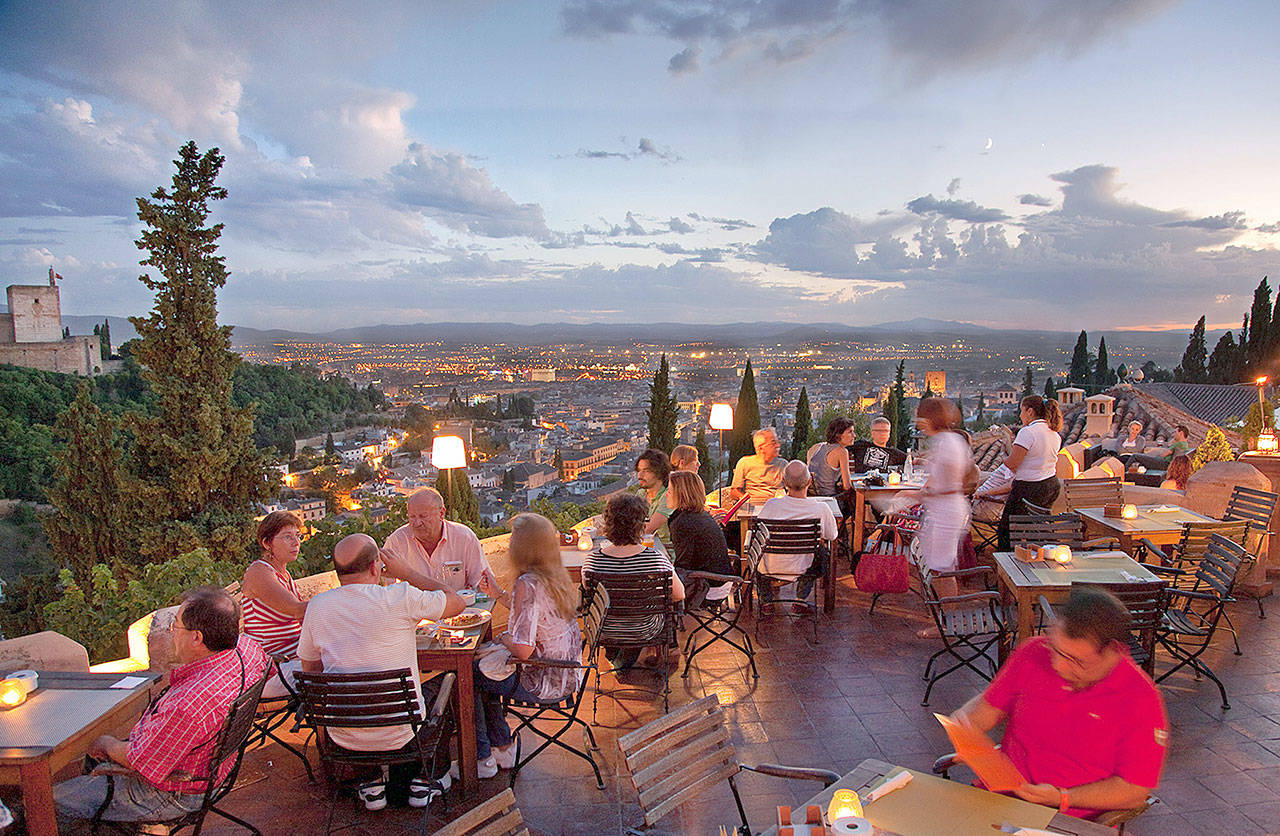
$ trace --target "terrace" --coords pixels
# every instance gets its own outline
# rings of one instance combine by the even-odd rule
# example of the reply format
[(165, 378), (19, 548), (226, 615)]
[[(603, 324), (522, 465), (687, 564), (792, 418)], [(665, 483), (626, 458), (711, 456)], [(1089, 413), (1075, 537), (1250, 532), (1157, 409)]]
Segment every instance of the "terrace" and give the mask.
[[(869, 595), (857, 591), (847, 573), (838, 579), (837, 608), (816, 648), (805, 641), (805, 633), (770, 621), (760, 626), (759, 681), (753, 684), (741, 657), (718, 647), (701, 655), (687, 680), (673, 674), (673, 707), (714, 692), (725, 705), (741, 761), (821, 766), (844, 774), (863, 759), (872, 758), (927, 771), (936, 756), (951, 748), (932, 711), (951, 712), (982, 687), (981, 679), (964, 671), (938, 682), (928, 708), (920, 707), (922, 670), (936, 643), (915, 637), (927, 616), (915, 596), (889, 596), (868, 616)], [(1234, 656), (1229, 636), (1223, 635), (1207, 657), (1230, 691), (1232, 708), (1224, 712), (1214, 685), (1179, 673), (1161, 685), (1173, 731), (1157, 805), (1127, 827), (1130, 834), (1222, 833), (1257, 834), (1280, 832), (1280, 618), (1259, 619), (1252, 600), (1231, 606), (1232, 619), (1241, 629), (1242, 656)], [(661, 702), (602, 698), (595, 728), (602, 750), (606, 790), (597, 790), (586, 762), (550, 750), (522, 770), (514, 792), (529, 825), (546, 834), (619, 834), (643, 821), (616, 743), (619, 736), (660, 715)], [(225, 806), (273, 834), (309, 834), (323, 831), (328, 796), (322, 780), (309, 785), (298, 761), (275, 745), (249, 751), (239, 784)], [(723, 783), (663, 819), (657, 833), (707, 834), (736, 821), (732, 797)], [(766, 829), (776, 806), (801, 803), (818, 785), (747, 775), (739, 783), (753, 828)], [(421, 814), (413, 810), (366, 812), (349, 801), (338, 805), (338, 821), (356, 824), (346, 832), (364, 834), (416, 832)], [(451, 790), (449, 814), (433, 804), (433, 818), (439, 824), (507, 786), (507, 772), (482, 783), (480, 794), (468, 799)], [(207, 834), (233, 834), (238, 830), (211, 818)], [(962, 769), (955, 776), (968, 781), (970, 774)], [(495, 567), (506, 555), (494, 553)]]

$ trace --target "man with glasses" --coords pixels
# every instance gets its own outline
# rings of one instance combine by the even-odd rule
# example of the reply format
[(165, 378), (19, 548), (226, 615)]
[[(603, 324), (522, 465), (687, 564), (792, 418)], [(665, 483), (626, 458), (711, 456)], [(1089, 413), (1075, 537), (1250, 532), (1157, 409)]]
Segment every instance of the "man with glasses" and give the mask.
[(1081, 818), (1092, 818), (1105, 811), (1140, 807), (1158, 781), (1167, 750), (1169, 726), (1162, 698), (1149, 677), (1131, 660), (1128, 650), (1130, 615), (1121, 602), (1100, 588), (1074, 589), (1046, 635), (1028, 640), (1015, 651), (985, 692), (971, 699), (954, 717), (985, 733), (1007, 719), (1002, 748), (1027, 780), (1013, 794)]
[(755, 455), (741, 457), (735, 466), (730, 492), (731, 500), (736, 501), (746, 494), (753, 505), (761, 505), (776, 495), (782, 482), (783, 469), (788, 461), (779, 456), (781, 446), (774, 429), (767, 428), (756, 431), (752, 437)]
[(386, 565), (388, 576), (398, 580), (413, 580), (396, 575), (395, 565), (404, 562), (436, 581), (444, 583), (453, 591), (465, 588), (478, 589), (509, 605), (508, 594), (498, 585), (476, 534), (464, 524), (447, 520), (445, 503), (439, 492), (432, 488), (423, 488), (412, 494), (406, 504), (408, 523), (395, 530), (386, 540), (383, 548), (401, 560)]

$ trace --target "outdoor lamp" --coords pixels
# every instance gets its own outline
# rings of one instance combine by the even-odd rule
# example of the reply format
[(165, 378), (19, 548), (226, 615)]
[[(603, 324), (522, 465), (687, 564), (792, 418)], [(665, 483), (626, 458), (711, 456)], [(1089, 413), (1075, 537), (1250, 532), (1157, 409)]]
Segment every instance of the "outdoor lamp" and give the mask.
[(433, 439), (432, 445), (431, 464), (438, 469), (452, 469), (466, 466), (465, 450), (463, 439), (458, 436), (438, 436)]
[(1257, 451), (1267, 453), (1276, 453), (1278, 449), (1277, 439), (1274, 433), (1270, 431), (1264, 431), (1258, 436), (1257, 443)]
[[(733, 430), (733, 411), (731, 405), (727, 403), (717, 403), (712, 405), (709, 415), (709, 426), (713, 429), (719, 431), (719, 442), (720, 472), (723, 473), (724, 449), (724, 441), (723, 436), (724, 430)], [(722, 496), (719, 501), (722, 506), (726, 505)]]
[(1124, 504), (1121, 515), (1123, 519), (1132, 520), (1138, 518), (1138, 510), (1136, 505), (1132, 504)]
[(893, 485), (897, 485), (901, 483), (901, 475), (897, 472), (890, 472), (887, 477), (888, 484)]
[(827, 810), (828, 821), (835, 834), (871, 834), (872, 828), (870, 822), (863, 818), (863, 806), (857, 793), (848, 789), (838, 789), (834, 793)]

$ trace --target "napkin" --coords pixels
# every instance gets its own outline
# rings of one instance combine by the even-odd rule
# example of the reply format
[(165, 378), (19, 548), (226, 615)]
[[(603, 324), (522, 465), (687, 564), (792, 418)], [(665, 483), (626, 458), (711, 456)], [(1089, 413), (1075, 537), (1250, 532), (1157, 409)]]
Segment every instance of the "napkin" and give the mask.
[(897, 774), (890, 778), (867, 794), (867, 804), (873, 802), (880, 798), (905, 786), (912, 780), (913, 776), (906, 770), (902, 770)]

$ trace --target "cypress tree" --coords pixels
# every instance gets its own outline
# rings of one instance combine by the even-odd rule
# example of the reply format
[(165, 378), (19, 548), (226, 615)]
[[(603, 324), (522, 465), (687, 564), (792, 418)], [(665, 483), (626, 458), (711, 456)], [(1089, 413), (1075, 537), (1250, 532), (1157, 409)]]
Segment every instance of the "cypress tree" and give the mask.
[(465, 469), (459, 468), (450, 470), (441, 470), (438, 475), (435, 486), (445, 500), (447, 515), (447, 519), (473, 527), (479, 526), (478, 503), (469, 482)]
[(217, 325), (217, 290), (226, 283), (227, 269), (216, 248), (223, 224), (207, 225), (211, 202), (226, 198), (226, 190), (214, 184), (224, 160), (216, 148), (200, 155), (193, 141), (181, 147), (171, 191), (162, 186), (136, 204), (144, 228), (136, 245), (148, 255), (140, 264), (154, 268), (160, 277), (143, 274), (139, 280), (157, 295), (150, 315), (130, 319), (139, 336), (132, 350), (155, 397), (151, 415), (131, 414), (128, 424), (135, 440), (126, 488), (136, 507), (133, 541), (143, 561), (161, 560), (205, 546), (216, 560), (239, 560), (252, 542), (252, 503), (269, 495), (262, 460), (253, 443), (253, 408), (232, 407), (232, 377), (240, 358), (230, 350), (230, 327)]
[(700, 426), (696, 435), (695, 444), (699, 460), (699, 474), (703, 481), (705, 490), (713, 490), (716, 486), (718, 462), (712, 462), (704, 427)]
[(1026, 364), (1024, 372), (1023, 385), (1021, 395), (1024, 397), (1034, 394), (1034, 386), (1032, 369), (1029, 364)]
[(1246, 346), (1246, 365), (1251, 375), (1266, 359), (1271, 340), (1271, 334), (1274, 323), (1272, 322), (1271, 293), (1267, 277), (1264, 277), (1255, 290), (1249, 316), (1250, 325), (1248, 339)]
[(1055, 377), (1051, 376), (1046, 379), (1044, 389), (1044, 397), (1047, 399), (1056, 399), (1057, 395), (1057, 390), (1054, 378)]
[(664, 352), (650, 387), (650, 405), (647, 411), (649, 438), (649, 448), (659, 449), (669, 454), (675, 448), (678, 417), (677, 400), (670, 387), (668, 363)]
[(1187, 383), (1204, 383), (1208, 381), (1207, 362), (1207, 352), (1205, 336), (1205, 317), (1201, 316), (1190, 334), (1188, 345), (1183, 355), (1181, 362), (1175, 371), (1175, 380)]
[(1087, 341), (1087, 332), (1082, 329), (1075, 345), (1069, 369), (1068, 379), (1070, 383), (1081, 387), (1085, 387), (1092, 382), (1089, 366), (1090, 358)]
[(327, 432), (324, 450), (324, 456), (326, 463), (328, 462), (337, 455), (336, 448), (332, 432)]
[(118, 422), (92, 402), (89, 383), (80, 381), (75, 401), (58, 419), (55, 432), (65, 444), (56, 455), (56, 484), (49, 490), (48, 499), (59, 510), (42, 521), (51, 551), (58, 564), (69, 569), (81, 590), (92, 591), (90, 568), (98, 563), (117, 568), (133, 551), (127, 537), (125, 492), (122, 483), (122, 448)]
[(559, 479), (563, 480), (565, 476), (564, 464), (561, 452), (558, 447), (555, 451), (552, 464), (556, 468)]
[(110, 333), (109, 320), (104, 320), (100, 332), (100, 338), (101, 356), (103, 360), (111, 359), (112, 351), (112, 346)]
[(975, 418), (975, 422), (981, 423), (985, 418), (985, 399), (984, 394), (980, 392), (977, 399), (977, 404)]
[(1228, 330), (1220, 338), (1209, 358), (1207, 371), (1209, 383), (1220, 384), (1227, 384), (1239, 382), (1238, 349), (1232, 332)]
[(904, 371), (905, 361), (900, 361), (895, 374), (895, 381), (890, 391), (883, 413), (891, 422), (891, 441), (892, 445), (904, 450), (909, 448), (911, 440), (910, 418), (907, 407), (905, 394)]
[(1093, 383), (1100, 388), (1105, 388), (1108, 384), (1110, 380), (1110, 375), (1109, 360), (1104, 336), (1100, 340), (1093, 376)]
[(734, 426), (731, 431), (728, 467), (732, 470), (741, 457), (754, 454), (752, 434), (760, 428), (760, 418), (757, 394), (750, 360), (748, 357), (734, 413)]
[(789, 458), (794, 459), (799, 459), (803, 457), (809, 446), (814, 435), (812, 424), (811, 409), (806, 387), (802, 386), (796, 408), (795, 423)]

